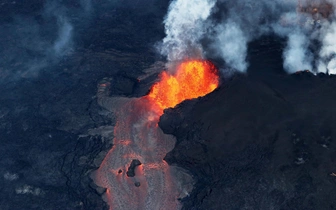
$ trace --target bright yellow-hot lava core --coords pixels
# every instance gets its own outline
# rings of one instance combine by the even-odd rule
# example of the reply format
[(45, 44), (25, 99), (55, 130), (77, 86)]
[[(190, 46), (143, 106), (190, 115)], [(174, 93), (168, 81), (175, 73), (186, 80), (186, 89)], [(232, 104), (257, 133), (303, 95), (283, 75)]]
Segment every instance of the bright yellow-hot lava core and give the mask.
[(174, 107), (178, 104), (185, 100), (199, 97), (204, 96), (212, 91), (217, 88), (219, 83), (219, 79), (218, 72), (216, 68), (210, 61), (198, 60), (190, 60), (183, 62), (178, 66), (174, 75), (171, 75), (166, 72), (162, 72), (160, 76), (160, 81), (153, 86), (148, 96), (155, 104), (159, 106), (162, 110), (167, 108)]

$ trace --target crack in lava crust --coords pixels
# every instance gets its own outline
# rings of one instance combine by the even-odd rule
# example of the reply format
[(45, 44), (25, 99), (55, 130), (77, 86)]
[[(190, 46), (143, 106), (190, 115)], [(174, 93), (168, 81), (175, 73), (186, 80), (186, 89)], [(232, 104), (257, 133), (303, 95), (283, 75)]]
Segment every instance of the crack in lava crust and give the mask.
[[(192, 178), (180, 168), (168, 165), (163, 159), (167, 153), (173, 149), (175, 144), (175, 138), (171, 135), (164, 134), (158, 125), (159, 119), (162, 114), (164, 109), (168, 107), (173, 107), (184, 100), (206, 95), (208, 93), (213, 91), (218, 85), (218, 74), (214, 71), (214, 67), (210, 62), (204, 61), (187, 61), (179, 65), (175, 75), (169, 75), (163, 71), (161, 77), (161, 81), (154, 85), (149, 95), (139, 98), (110, 98), (103, 90), (98, 92), (98, 103), (116, 114), (117, 122), (114, 131), (113, 148), (109, 151), (98, 170), (94, 173), (94, 180), (96, 184), (107, 189), (105, 196), (110, 208), (114, 210), (134, 209), (143, 210), (169, 210), (180, 209), (180, 204), (177, 199), (186, 196), (192, 188)], [(129, 177), (126, 172), (134, 159), (140, 160), (141, 164), (135, 168), (135, 177)], [(178, 98), (172, 98), (175, 94)], [(169, 85), (175, 85), (171, 88)]]

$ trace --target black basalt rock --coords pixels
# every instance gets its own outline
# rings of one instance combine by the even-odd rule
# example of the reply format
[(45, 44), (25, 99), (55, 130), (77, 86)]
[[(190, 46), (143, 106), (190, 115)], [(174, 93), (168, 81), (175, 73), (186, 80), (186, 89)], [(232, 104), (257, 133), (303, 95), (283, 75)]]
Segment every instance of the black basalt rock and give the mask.
[(126, 173), (128, 177), (134, 177), (135, 175), (135, 168), (140, 165), (141, 165), (141, 162), (139, 160), (135, 159), (133, 159)]
[[(279, 210), (290, 209), (335, 209), (335, 177), (331, 174), (335, 171), (334, 154), (331, 148), (336, 148), (334, 142), (336, 126), (335, 120), (336, 110), (332, 108), (328, 109), (324, 107), (334, 107), (336, 95), (334, 91), (336, 82), (334, 77), (321, 78), (313, 75), (309, 72), (305, 71), (290, 75), (265, 75), (252, 77), (237, 76), (220, 87), (214, 92), (200, 99), (190, 108), (187, 103), (183, 103), (176, 107), (165, 112), (159, 124), (164, 132), (171, 134), (177, 138), (175, 148), (166, 155), (165, 160), (170, 164), (174, 164), (188, 170), (196, 181), (193, 190), (188, 197), (181, 199), (184, 209), (226, 209), (230, 210), (239, 209), (275, 209)], [(183, 116), (183, 120), (179, 120), (178, 116)]]

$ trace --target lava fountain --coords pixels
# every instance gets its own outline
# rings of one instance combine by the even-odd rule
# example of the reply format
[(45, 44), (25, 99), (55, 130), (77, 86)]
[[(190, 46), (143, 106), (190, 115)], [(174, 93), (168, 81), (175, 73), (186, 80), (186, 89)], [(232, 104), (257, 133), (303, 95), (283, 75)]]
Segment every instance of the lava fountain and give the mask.
[(200, 97), (205, 95), (213, 91), (218, 85), (218, 78), (217, 71), (215, 67), (211, 62), (207, 61), (192, 60), (181, 63), (177, 68), (175, 75), (170, 75), (166, 72), (162, 72), (161, 76), (160, 81), (153, 86), (148, 96), (158, 105), (160, 109), (172, 108), (173, 107), (185, 100)]
[(99, 104), (109, 110), (115, 113), (116, 117), (116, 124), (114, 130), (113, 148), (108, 153), (97, 171), (94, 173), (93, 178), (96, 184), (107, 189), (105, 194), (105, 198), (111, 209), (115, 210), (132, 209), (145, 210), (149, 209), (162, 210), (168, 209), (171, 210), (180, 208), (180, 204), (177, 199), (186, 196), (191, 189), (190, 184), (192, 180), (190, 176), (183, 172), (183, 170), (177, 167), (169, 166), (163, 159), (167, 153), (173, 149), (175, 144), (175, 138), (171, 135), (164, 134), (158, 126), (159, 119), (162, 114), (164, 109), (175, 106), (185, 100), (203, 96), (213, 91), (219, 84), (218, 73), (214, 65), (210, 61), (196, 60), (189, 60), (183, 62), (177, 66), (175, 74), (171, 74), (164, 72), (160, 75), (160, 79), (151, 89), (149, 95), (139, 98), (108, 97), (103, 84), (97, 94)]

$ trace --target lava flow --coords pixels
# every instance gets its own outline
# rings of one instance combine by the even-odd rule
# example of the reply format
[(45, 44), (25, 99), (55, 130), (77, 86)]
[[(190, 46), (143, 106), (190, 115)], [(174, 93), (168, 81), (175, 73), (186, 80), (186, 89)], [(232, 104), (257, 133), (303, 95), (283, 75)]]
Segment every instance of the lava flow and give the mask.
[(180, 204), (177, 199), (185, 197), (189, 193), (192, 188), (193, 178), (181, 169), (175, 166), (170, 166), (163, 160), (166, 154), (174, 148), (175, 142), (175, 138), (171, 135), (164, 134), (162, 130), (157, 125), (164, 109), (169, 107), (173, 107), (184, 100), (203, 96), (213, 91), (218, 85), (218, 75), (214, 65), (207, 61), (195, 60), (183, 62), (178, 66), (174, 75), (170, 75), (164, 71), (161, 75), (161, 80), (152, 87), (149, 95), (139, 98), (109, 97), (104, 84), (101, 85), (97, 95), (99, 104), (109, 110), (115, 113), (116, 117), (116, 123), (114, 130), (113, 148), (108, 153), (93, 178), (96, 184), (107, 189), (105, 195), (106, 200), (112, 210), (132, 209), (145, 210), (150, 209), (161, 210), (170, 209), (168, 210), (180, 209)]

